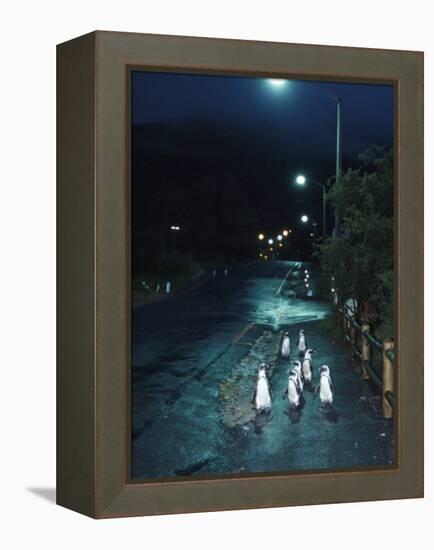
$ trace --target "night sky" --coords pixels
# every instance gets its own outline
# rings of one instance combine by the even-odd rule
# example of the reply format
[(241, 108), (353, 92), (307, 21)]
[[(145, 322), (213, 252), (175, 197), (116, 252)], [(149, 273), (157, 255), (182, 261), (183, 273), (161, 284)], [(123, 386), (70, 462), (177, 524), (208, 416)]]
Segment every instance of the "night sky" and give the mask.
[[(301, 211), (321, 224), (321, 194), (314, 184), (301, 188), (294, 185), (295, 176), (300, 173), (325, 183), (335, 173), (336, 135), (336, 104), (325, 92), (343, 98), (343, 169), (359, 166), (358, 155), (370, 145), (393, 147), (394, 101), (393, 86), (287, 80), (280, 86), (273, 86), (269, 79), (245, 77), (192, 75), (135, 71), (132, 77), (132, 132), (133, 230), (149, 232), (158, 226), (161, 233), (168, 224), (189, 225), (189, 237), (183, 245), (194, 249), (191, 218), (196, 196), (198, 208), (205, 208), (203, 193), (217, 197), (207, 208), (219, 208), (216, 188), (235, 189), (233, 199), (242, 223), (243, 211), (247, 212), (246, 226), (252, 231), (278, 232), (285, 226), (295, 227)], [(159, 213), (159, 203), (150, 196), (166, 189), (167, 201), (176, 203), (178, 208), (166, 204)], [(219, 223), (229, 231), (229, 223)]]

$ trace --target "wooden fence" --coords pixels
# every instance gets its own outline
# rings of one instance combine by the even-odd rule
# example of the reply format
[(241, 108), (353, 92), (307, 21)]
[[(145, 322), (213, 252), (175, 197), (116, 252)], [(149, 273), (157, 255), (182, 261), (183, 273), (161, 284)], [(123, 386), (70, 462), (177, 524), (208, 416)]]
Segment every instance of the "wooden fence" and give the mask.
[[(394, 367), (395, 363), (394, 344), (393, 340), (388, 339), (383, 342), (379, 340), (372, 334), (370, 325), (367, 323), (360, 324), (353, 319), (352, 315), (340, 307), (336, 308), (337, 323), (342, 329), (345, 341), (350, 345), (353, 356), (360, 362), (362, 373), (364, 379), (370, 379), (378, 388), (382, 395), (382, 399), (383, 417), (388, 418), (393, 417), (393, 413), (395, 406), (394, 383)], [(373, 365), (374, 354), (381, 354), (381, 374)]]

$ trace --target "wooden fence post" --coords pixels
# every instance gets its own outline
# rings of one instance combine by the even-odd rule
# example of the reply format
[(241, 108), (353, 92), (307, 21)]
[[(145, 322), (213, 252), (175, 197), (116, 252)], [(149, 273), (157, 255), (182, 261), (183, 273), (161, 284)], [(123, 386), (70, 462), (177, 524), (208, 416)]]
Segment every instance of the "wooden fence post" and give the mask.
[(387, 339), (383, 342), (383, 385), (382, 394), (383, 400), (383, 416), (386, 418), (393, 418), (393, 408), (388, 401), (385, 396), (386, 392), (391, 392), (392, 394), (394, 390), (393, 371), (393, 365), (389, 358), (387, 357), (386, 352), (390, 350), (392, 352), (394, 348), (394, 344), (393, 340)]
[(370, 363), (371, 355), (370, 343), (363, 333), (366, 332), (370, 332), (370, 325), (367, 323), (362, 323), (362, 377), (366, 380), (370, 378), (368, 373), (364, 365), (364, 361)]

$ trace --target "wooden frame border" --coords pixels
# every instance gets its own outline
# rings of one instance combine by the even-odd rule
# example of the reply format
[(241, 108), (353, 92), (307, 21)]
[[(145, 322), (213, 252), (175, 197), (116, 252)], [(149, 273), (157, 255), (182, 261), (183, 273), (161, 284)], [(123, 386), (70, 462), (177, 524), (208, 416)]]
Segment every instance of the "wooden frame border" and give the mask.
[[(420, 497), (423, 493), (423, 53), (410, 52), (122, 33), (97, 31), (58, 46), (58, 358), (57, 385), (58, 455), (57, 503), (96, 518), (385, 499)], [(129, 383), (129, 203), (127, 142), (125, 133), (128, 101), (125, 73), (132, 67), (165, 70), (263, 76), (290, 77), (394, 83), (397, 91), (396, 226), (397, 325), (399, 385), (399, 468), (384, 470), (306, 473), (164, 481), (140, 483), (128, 480), (127, 424)]]

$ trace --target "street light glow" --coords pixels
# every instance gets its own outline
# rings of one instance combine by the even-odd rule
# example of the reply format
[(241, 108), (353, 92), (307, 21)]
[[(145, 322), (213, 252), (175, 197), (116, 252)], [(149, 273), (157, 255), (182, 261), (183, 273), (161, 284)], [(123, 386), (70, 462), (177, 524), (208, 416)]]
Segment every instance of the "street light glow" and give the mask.
[(279, 234), (277, 237), (278, 242), (279, 241), (282, 241), (283, 238), (282, 235)]
[(298, 175), (296, 179), (296, 183), (300, 185), (304, 185), (306, 183), (306, 179), (305, 176), (301, 175)]
[(178, 231), (180, 230), (180, 227), (178, 226), (171, 226), (171, 230)]
[(302, 215), (301, 218), (300, 218), (303, 223), (307, 223), (309, 219), (307, 215)]
[(272, 245), (274, 241), (272, 240), (274, 239), (269, 239), (268, 242), (269, 245)]
[(285, 85), (286, 83), (286, 81), (282, 79), (268, 79), (269, 84), (273, 86), (274, 87), (279, 88)]
[(288, 230), (286, 230), (286, 229), (282, 232), (284, 237), (287, 237), (289, 233)]
[(264, 234), (260, 233), (258, 236), (259, 241), (260, 240), (263, 240), (264, 238)]

